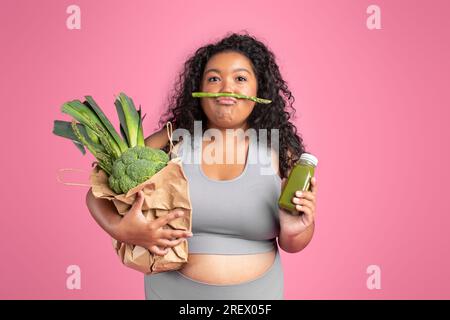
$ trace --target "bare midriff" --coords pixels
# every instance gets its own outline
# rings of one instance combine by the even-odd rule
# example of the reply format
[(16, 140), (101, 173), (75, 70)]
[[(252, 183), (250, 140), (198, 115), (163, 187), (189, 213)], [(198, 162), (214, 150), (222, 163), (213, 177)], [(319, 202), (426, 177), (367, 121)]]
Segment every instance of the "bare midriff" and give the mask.
[(258, 278), (266, 272), (273, 264), (275, 257), (275, 251), (263, 253), (240, 255), (222, 255), (200, 254), (189, 254), (187, 263), (179, 271), (186, 276), (194, 280), (210, 284), (227, 285), (237, 284), (253, 280)]
[[(258, 278), (266, 272), (273, 265), (276, 255), (275, 249), (268, 252), (253, 254), (229, 255), (197, 254), (189, 254), (187, 263), (178, 271), (187, 277), (194, 280), (210, 284), (223, 285), (232, 285), (250, 281)], [(243, 172), (246, 164), (239, 163), (229, 164), (207, 164), (202, 161), (201, 168), (204, 174), (209, 178), (215, 180), (231, 180), (240, 176)], [(212, 142), (203, 141), (203, 152), (207, 144)], [(246, 155), (248, 150), (248, 141), (247, 139), (245, 149)], [(235, 144), (235, 155), (237, 155), (238, 150)], [(224, 154), (224, 162), (227, 156)], [(221, 149), (225, 151), (226, 147)]]

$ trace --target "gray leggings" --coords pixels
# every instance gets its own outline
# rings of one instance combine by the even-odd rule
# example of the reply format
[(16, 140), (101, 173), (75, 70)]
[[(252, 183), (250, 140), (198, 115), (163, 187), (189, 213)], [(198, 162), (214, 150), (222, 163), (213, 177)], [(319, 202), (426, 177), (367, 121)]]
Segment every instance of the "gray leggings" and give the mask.
[(145, 275), (145, 294), (147, 300), (245, 300), (284, 300), (284, 276), (279, 251), (277, 250), (276, 256), (273, 264), (265, 273), (256, 279), (245, 282), (235, 285), (220, 285), (204, 283), (190, 278), (176, 270), (150, 275)]

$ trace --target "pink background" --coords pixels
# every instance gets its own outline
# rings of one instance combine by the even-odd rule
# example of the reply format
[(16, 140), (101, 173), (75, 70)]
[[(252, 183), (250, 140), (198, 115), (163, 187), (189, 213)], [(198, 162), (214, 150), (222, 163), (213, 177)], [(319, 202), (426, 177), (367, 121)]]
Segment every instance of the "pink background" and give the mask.
[[(230, 1), (224, 2), (204, 1), (33, 1), (3, 0), (0, 15), (2, 115), (2, 199), (0, 261), (0, 298), (43, 299), (144, 299), (143, 275), (121, 265), (113, 250), (110, 239), (92, 219), (85, 205), (87, 188), (61, 185), (56, 179), (58, 168), (89, 169), (94, 157), (84, 156), (68, 141), (51, 134), (54, 119), (69, 120), (59, 109), (63, 102), (91, 94), (115, 121), (114, 95), (124, 90), (147, 114), (144, 124), (146, 137), (154, 131), (177, 74), (187, 56), (203, 44), (219, 39), (229, 31), (247, 30), (269, 45), (276, 55), (282, 72), (296, 98), (296, 123), (308, 147), (319, 157), (317, 224), (315, 237), (306, 249), (296, 254), (281, 253), (285, 274), (286, 299), (413, 299), (450, 298), (449, 218), (448, 181), (450, 177), (449, 128), (449, 6), (449, 1)], [(372, 4), (380, 5), (382, 30), (369, 30), (366, 26), (366, 8)], [(81, 7), (81, 30), (68, 30), (66, 9), (71, 3)], [(81, 267), (81, 290), (68, 290), (66, 268), (73, 264)], [(369, 290), (366, 285), (368, 265), (378, 265), (381, 269), (381, 290)], [(88, 174), (72, 174), (66, 179), (87, 182)]]

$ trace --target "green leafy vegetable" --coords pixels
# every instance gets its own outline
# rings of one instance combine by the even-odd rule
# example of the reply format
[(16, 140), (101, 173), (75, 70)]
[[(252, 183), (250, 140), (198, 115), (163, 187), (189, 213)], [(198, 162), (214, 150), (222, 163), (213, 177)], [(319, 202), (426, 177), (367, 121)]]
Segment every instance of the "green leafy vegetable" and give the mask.
[(120, 123), (120, 136), (91, 96), (86, 96), (86, 101), (75, 100), (64, 103), (61, 111), (73, 117), (71, 122), (58, 120), (54, 121), (53, 133), (58, 136), (70, 139), (84, 155), (87, 148), (97, 160), (99, 167), (105, 171), (109, 177), (109, 185), (116, 193), (126, 193), (132, 188), (143, 182), (167, 165), (170, 157), (162, 150), (146, 147), (144, 137), (142, 124), (143, 120), (141, 109), (137, 110), (131, 98), (121, 92), (119, 96), (115, 101), (115, 105)]
[(155, 149), (147, 147), (136, 146), (124, 152), (119, 159), (115, 161), (112, 169), (112, 173), (108, 180), (110, 186), (117, 194), (126, 193), (130, 190), (148, 179), (167, 165), (169, 158), (165, 152), (159, 149)]
[(131, 148), (138, 145), (142, 146), (144, 145), (143, 140), (138, 139), (139, 134), (140, 118), (140, 112), (137, 111), (131, 98), (127, 97), (124, 93), (120, 93), (119, 98), (115, 102), (116, 109), (119, 117), (121, 128), (121, 132), (123, 137), (126, 141), (129, 147)]
[[(119, 157), (121, 153), (127, 149), (127, 145), (122, 141), (115, 130), (100, 110), (100, 112), (106, 120), (102, 122), (97, 113), (87, 101), (83, 103), (77, 99), (63, 104), (62, 108), (62, 112), (71, 115), (72, 117), (91, 130), (91, 134), (97, 136), (98, 139), (111, 156), (115, 159)], [(103, 124), (105, 123), (109, 123), (108, 127)], [(118, 139), (113, 137), (117, 135)]]

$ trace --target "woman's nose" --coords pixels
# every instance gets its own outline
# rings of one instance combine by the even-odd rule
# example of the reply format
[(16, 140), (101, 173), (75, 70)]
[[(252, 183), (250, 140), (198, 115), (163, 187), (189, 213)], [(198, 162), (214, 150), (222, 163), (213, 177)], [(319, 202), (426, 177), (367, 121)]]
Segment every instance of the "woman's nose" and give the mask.
[(227, 79), (226, 79), (221, 83), (223, 84), (221, 90), (221, 92), (228, 93), (234, 93), (234, 87), (231, 80)]

